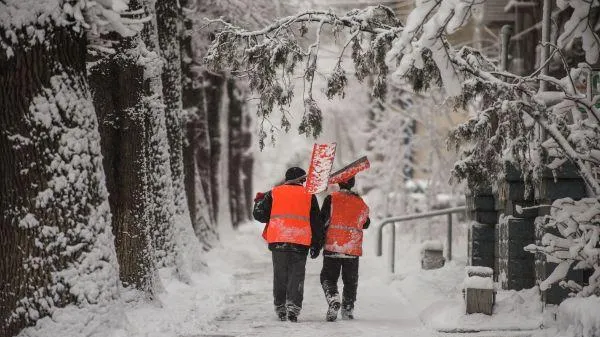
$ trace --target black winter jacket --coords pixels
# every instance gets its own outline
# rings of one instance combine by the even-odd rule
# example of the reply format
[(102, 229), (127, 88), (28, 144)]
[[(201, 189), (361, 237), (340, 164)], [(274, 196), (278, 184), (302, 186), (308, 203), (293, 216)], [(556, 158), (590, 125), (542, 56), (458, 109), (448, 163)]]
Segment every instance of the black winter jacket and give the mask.
[[(329, 223), (331, 212), (331, 198), (329, 194), (324, 200), (320, 213), (320, 217), (321, 221), (324, 225), (324, 241), (327, 230)], [(334, 252), (331, 252), (324, 249), (323, 254), (325, 256), (342, 256), (346, 257), (347, 255)], [(367, 229), (370, 224), (370, 218), (368, 217), (363, 225), (363, 229)], [(350, 190), (341, 189), (343, 190), (340, 190), (358, 196), (358, 194)], [(347, 257), (351, 257), (348, 254)]]
[[(320, 215), (318, 201), (315, 195), (312, 195), (310, 214), (310, 221), (312, 238), (311, 241), (311, 248), (318, 250), (320, 250), (323, 244), (324, 233)], [(273, 199), (271, 191), (265, 193), (264, 197), (256, 202), (255, 202), (253, 210), (253, 218), (262, 223), (269, 223)], [(297, 244), (289, 243), (269, 243), (269, 250), (282, 251), (293, 251), (308, 254), (309, 247)], [(303, 185), (291, 183), (293, 185)]]

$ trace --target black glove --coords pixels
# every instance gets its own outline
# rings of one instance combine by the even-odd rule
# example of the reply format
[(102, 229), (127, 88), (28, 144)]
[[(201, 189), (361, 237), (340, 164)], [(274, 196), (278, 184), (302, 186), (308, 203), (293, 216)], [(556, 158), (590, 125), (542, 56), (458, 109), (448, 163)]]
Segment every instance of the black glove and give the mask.
[(316, 259), (319, 256), (320, 250), (316, 248), (312, 247), (310, 249), (310, 256), (312, 259)]

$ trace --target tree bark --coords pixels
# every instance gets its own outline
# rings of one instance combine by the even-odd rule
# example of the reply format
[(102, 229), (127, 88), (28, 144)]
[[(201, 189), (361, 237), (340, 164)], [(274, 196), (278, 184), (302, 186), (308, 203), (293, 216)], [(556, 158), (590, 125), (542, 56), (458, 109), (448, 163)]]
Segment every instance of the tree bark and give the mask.
[(228, 172), (229, 178), (228, 180), (230, 195), (229, 199), (231, 212), (231, 221), (234, 228), (238, 227), (240, 223), (246, 220), (244, 194), (242, 188), (242, 178), (243, 174), (242, 167), (242, 154), (243, 150), (242, 127), (243, 102), (239, 98), (239, 93), (233, 79), (227, 79), (227, 88), (229, 99), (229, 114), (228, 118), (229, 130), (229, 163)]
[[(0, 44), (0, 122), (0, 151), (2, 158), (0, 165), (0, 285), (0, 336), (14, 336), (25, 326), (34, 325), (39, 318), (50, 315), (56, 308), (72, 304), (83, 306), (107, 303), (117, 298), (117, 263), (110, 223), (110, 213), (100, 150), (100, 137), (86, 77), (86, 38), (81, 32), (75, 32), (69, 27), (61, 27), (50, 18), (42, 24), (36, 23), (34, 28), (44, 33), (45, 43), (30, 44), (25, 30), (34, 27), (33, 23), (16, 32), (18, 39), (12, 46), (13, 57), (7, 57), (6, 44)], [(7, 36), (4, 28), (0, 28), (0, 36)]]
[(183, 158), (182, 86), (180, 38), (181, 34), (182, 16), (178, 0), (157, 0), (156, 5), (156, 12), (159, 50), (165, 62), (162, 74), (162, 88), (165, 110), (167, 133), (170, 152), (170, 164), (174, 190), (176, 211), (179, 216), (189, 217), (188, 205), (185, 200)]
[(219, 209), (219, 166), (221, 154), (221, 137), (219, 121), (222, 102), (224, 83), (225, 79), (221, 76), (208, 73), (205, 73), (206, 80), (205, 89), (205, 103), (209, 133), (210, 147), (210, 157), (208, 161), (210, 164), (210, 177), (212, 209), (216, 219), (218, 219)]
[(251, 127), (252, 123), (252, 119), (247, 108), (243, 112), (242, 141), (242, 162), (241, 166), (242, 176), (242, 183), (245, 199), (244, 197), (245, 207), (245, 215), (244, 219), (248, 220), (252, 220), (253, 196), (253, 170), (254, 158), (251, 150), (253, 141)]
[(140, 61), (144, 66), (144, 90), (143, 105), (146, 112), (146, 155), (148, 159), (148, 177), (149, 191), (147, 200), (150, 214), (149, 222), (154, 248), (155, 260), (158, 268), (175, 266), (179, 258), (177, 249), (175, 233), (176, 223), (175, 193), (173, 187), (173, 179), (170, 163), (170, 149), (168, 139), (163, 93), (162, 72), (164, 64), (159, 54), (159, 47), (156, 9), (152, 0), (136, 0), (130, 2), (129, 6), (132, 10), (144, 8), (146, 15), (152, 15), (152, 20), (146, 23), (140, 35), (142, 41), (138, 46), (140, 53)]
[(143, 291), (150, 296), (154, 294), (155, 288), (153, 283), (156, 267), (149, 223), (150, 216), (149, 205), (146, 199), (149, 195), (146, 118), (147, 111), (144, 106), (144, 66), (140, 62), (139, 45), (141, 41), (139, 37), (122, 40), (115, 57), (102, 58), (90, 71), (90, 78), (95, 106), (99, 119), (105, 170), (107, 174), (107, 185), (110, 195), (110, 204), (113, 215), (113, 229), (118, 260), (120, 279), (125, 287), (131, 287)]
[[(185, 187), (190, 215), (195, 234), (202, 244), (205, 251), (211, 249), (218, 237), (212, 199), (211, 168), (210, 160), (211, 156), (211, 147), (209, 134), (205, 86), (205, 79), (201, 71), (202, 67), (197, 48), (193, 40), (197, 33), (197, 21), (190, 15), (185, 15), (183, 22), (183, 29), (180, 42), (181, 54), (182, 88), (182, 107), (185, 112), (184, 118), (185, 130), (185, 140), (183, 144)], [(195, 9), (196, 0), (183, 0), (181, 4), (182, 8)]]

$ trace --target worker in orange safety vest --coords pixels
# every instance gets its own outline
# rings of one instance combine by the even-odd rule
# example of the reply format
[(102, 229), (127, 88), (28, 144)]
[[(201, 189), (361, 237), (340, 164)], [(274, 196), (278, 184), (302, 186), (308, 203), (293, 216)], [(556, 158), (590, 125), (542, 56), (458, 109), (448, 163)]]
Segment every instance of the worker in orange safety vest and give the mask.
[[(325, 198), (321, 211), (321, 220), (325, 225), (325, 244), (323, 250), (323, 265), (320, 277), (321, 284), (324, 291), (328, 306), (326, 321), (336, 321), (340, 305), (342, 309), (342, 319), (354, 319), (353, 311), (357, 293), (359, 258), (362, 254), (363, 229), (367, 229), (370, 223), (368, 207), (359, 195), (351, 190), (355, 183), (354, 176), (347, 181), (339, 183), (340, 191), (332, 193)], [(337, 283), (341, 272), (344, 286), (342, 300), (340, 304)]]
[(273, 290), (275, 311), (280, 320), (296, 322), (302, 306), (307, 253), (310, 251), (311, 258), (317, 258), (322, 245), (323, 237), (323, 231), (317, 198), (307, 192), (303, 185), (304, 180), (295, 181), (306, 174), (304, 170), (298, 167), (293, 167), (287, 170), (285, 177), (286, 183), (274, 188), (269, 192), (258, 194), (255, 200), (253, 215), (256, 220), (267, 224), (263, 233), (263, 238), (268, 242), (268, 246), (272, 253), (274, 279), (273, 280)]

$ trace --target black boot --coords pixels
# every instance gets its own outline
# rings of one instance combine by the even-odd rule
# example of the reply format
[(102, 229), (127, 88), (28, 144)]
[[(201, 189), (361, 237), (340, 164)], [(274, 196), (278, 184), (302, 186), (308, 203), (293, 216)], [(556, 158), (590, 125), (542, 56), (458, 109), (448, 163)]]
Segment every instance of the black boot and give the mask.
[(339, 300), (335, 299), (331, 300), (333, 301), (330, 301), (328, 310), (326, 315), (326, 319), (327, 321), (332, 322), (336, 320), (338, 315), (338, 312), (341, 306)]
[(353, 312), (353, 305), (351, 304), (347, 304), (343, 305), (341, 313), (343, 321), (344, 320), (350, 320), (354, 319)]
[(292, 322), (296, 323), (297, 321), (297, 316), (296, 314), (292, 312), (288, 312), (287, 315), (287, 319), (291, 322)]
[(286, 318), (287, 314), (285, 305), (279, 305), (275, 307), (275, 312), (279, 319), (279, 320), (284, 321), (286, 321)]

